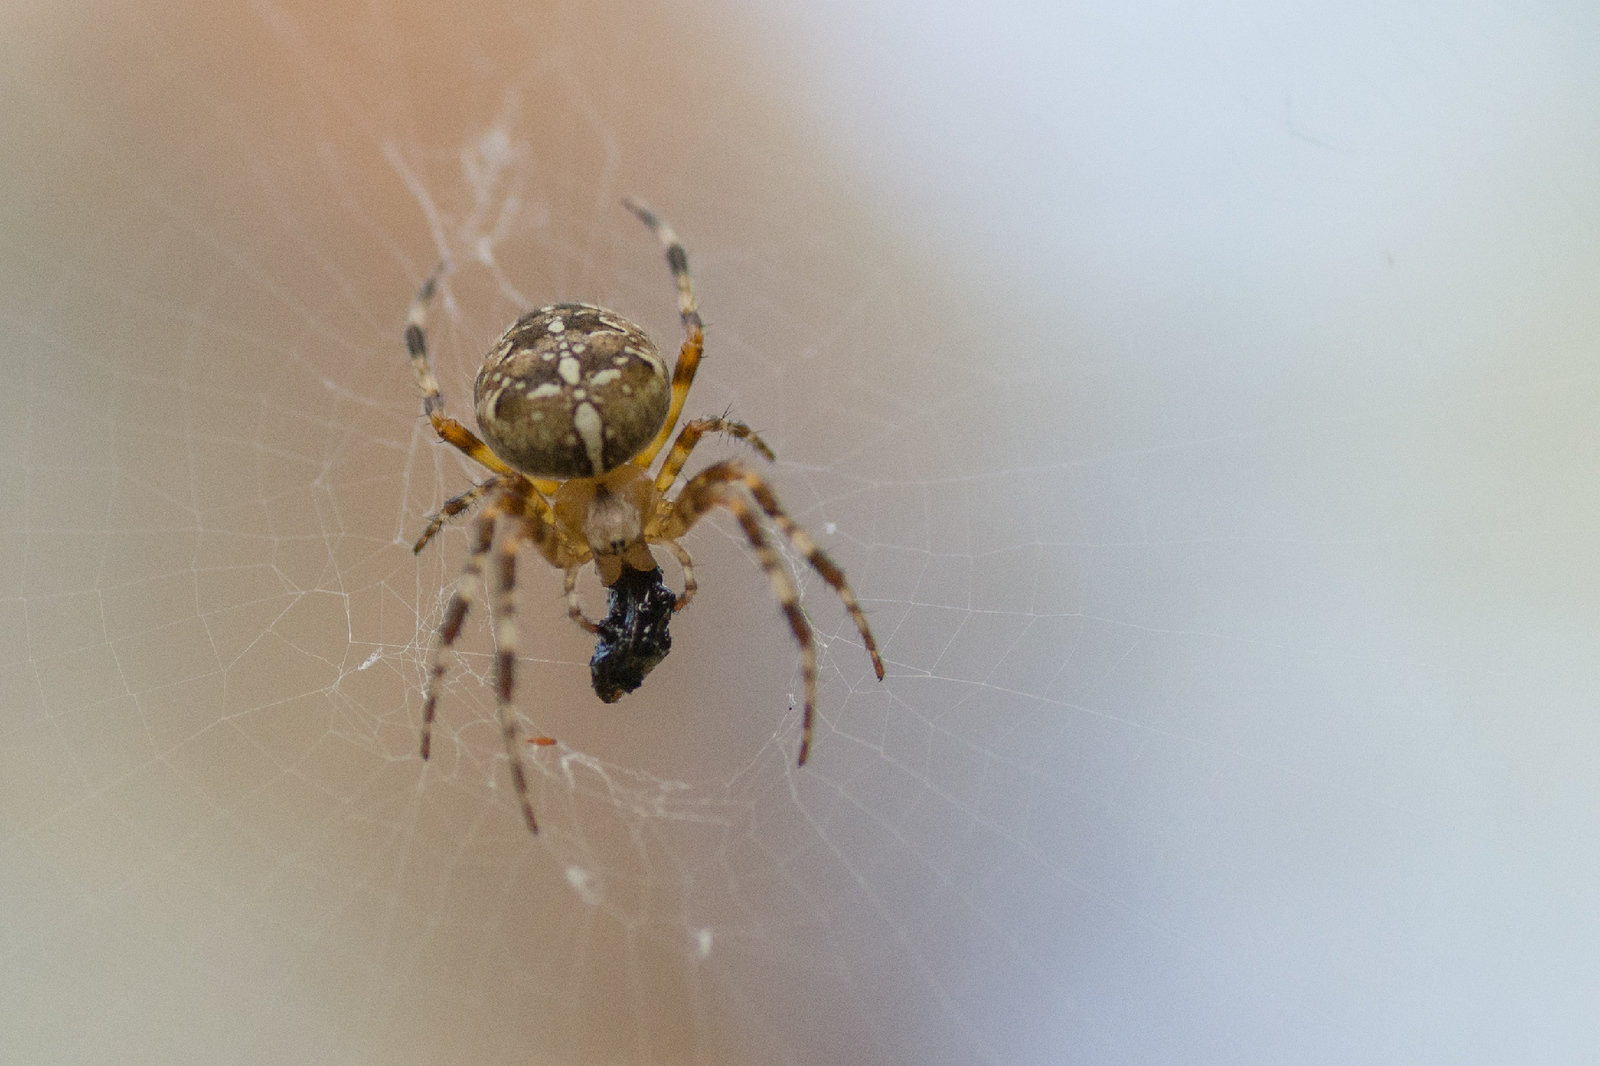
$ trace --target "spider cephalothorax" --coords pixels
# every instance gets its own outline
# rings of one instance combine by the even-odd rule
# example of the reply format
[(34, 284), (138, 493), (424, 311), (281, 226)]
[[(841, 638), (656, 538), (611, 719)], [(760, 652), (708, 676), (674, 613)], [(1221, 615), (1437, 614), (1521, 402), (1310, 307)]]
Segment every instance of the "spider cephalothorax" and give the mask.
[[(431, 660), (424, 701), (421, 754), (428, 759), (444, 651), (454, 644), (471, 601), (479, 595), (484, 563), (493, 553), (497, 711), (519, 801), (529, 830), (538, 832), (518, 747), (518, 725), (511, 707), (516, 656), (514, 587), (517, 550), (529, 541), (551, 566), (563, 570), (568, 613), (579, 626), (598, 637), (591, 669), (594, 690), (609, 704), (637, 687), (670, 650), (669, 619), (691, 601), (697, 588), (691, 558), (677, 540), (714, 507), (731, 510), (767, 574), (801, 650), (805, 694), (799, 764), (805, 765), (812, 738), (816, 681), (816, 645), (794, 587), (756, 514), (759, 510), (840, 596), (861, 634), (879, 680), (885, 675), (869, 626), (842, 571), (781, 508), (765, 480), (736, 460), (717, 463), (689, 479), (675, 498), (668, 495), (696, 443), (707, 432), (722, 432), (746, 441), (770, 461), (772, 452), (749, 427), (720, 417), (686, 422), (654, 478), (648, 470), (678, 424), (701, 355), (704, 336), (684, 250), (671, 229), (648, 209), (630, 199), (625, 205), (657, 233), (676, 283), (686, 337), (670, 379), (658, 350), (641, 329), (612, 311), (585, 304), (555, 304), (522, 316), (490, 351), (476, 379), (475, 408), (481, 439), (445, 413), (443, 399), (427, 357), (424, 328), (438, 273), (424, 283), (411, 307), (405, 338), (427, 415), (439, 436), (490, 470), (493, 476), (450, 500), (434, 516), (413, 549), (419, 552), (450, 518), (487, 499), (474, 524), (473, 545), (460, 583), (449, 601)], [(599, 624), (583, 616), (576, 589), (578, 572), (592, 561), (610, 594), (609, 615)], [(667, 546), (684, 570), (684, 592), (675, 596), (664, 585), (650, 544)]]

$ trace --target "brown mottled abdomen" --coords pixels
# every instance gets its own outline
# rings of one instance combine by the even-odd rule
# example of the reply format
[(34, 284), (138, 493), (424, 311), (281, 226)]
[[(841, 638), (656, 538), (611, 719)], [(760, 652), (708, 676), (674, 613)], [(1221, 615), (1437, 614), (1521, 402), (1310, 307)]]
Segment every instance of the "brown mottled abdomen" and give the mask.
[(475, 385), (477, 423), (486, 444), (506, 463), (530, 476), (560, 479), (597, 476), (628, 461), (651, 442), (665, 420), (670, 401), (669, 374), (659, 352), (640, 328), (613, 312), (585, 304), (557, 304), (526, 314), (513, 325), (486, 358)]

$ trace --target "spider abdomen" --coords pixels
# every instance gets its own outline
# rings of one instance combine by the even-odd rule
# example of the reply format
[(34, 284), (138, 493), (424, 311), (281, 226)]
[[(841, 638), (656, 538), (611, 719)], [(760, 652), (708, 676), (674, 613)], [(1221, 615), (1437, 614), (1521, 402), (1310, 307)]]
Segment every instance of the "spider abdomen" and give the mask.
[(664, 423), (670, 404), (670, 384), (666, 366), (654, 345), (640, 328), (613, 312), (587, 304), (555, 304), (524, 315), (506, 333), (485, 360), (475, 384), (477, 421), (486, 445), (507, 464), (530, 476), (559, 479), (597, 476), (622, 465), (650, 444)]

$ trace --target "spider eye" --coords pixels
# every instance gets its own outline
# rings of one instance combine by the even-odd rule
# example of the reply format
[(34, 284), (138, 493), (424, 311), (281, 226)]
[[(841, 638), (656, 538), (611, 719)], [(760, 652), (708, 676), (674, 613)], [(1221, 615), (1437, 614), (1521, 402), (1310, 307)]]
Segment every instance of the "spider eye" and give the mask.
[(639, 327), (612, 312), (585, 304), (557, 304), (529, 313), (512, 326), (486, 358), (475, 383), (476, 417), (485, 442), (507, 464), (530, 476), (552, 478), (594, 477), (621, 466), (652, 442), (667, 416), (671, 392), (667, 366), (652, 342)]

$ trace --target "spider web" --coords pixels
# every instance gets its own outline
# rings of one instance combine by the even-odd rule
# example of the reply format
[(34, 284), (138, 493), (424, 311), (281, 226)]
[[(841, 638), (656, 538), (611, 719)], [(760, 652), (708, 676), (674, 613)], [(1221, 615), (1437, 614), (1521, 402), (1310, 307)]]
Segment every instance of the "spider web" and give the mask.
[[(1596, 143), (1593, 15), (1559, 6), (1369, 12), (1240, 4), (1210, 11), (802, 5), (422, 4), (15, 8), (5, 13), (5, 365), (0, 541), (0, 1018), (18, 1062), (1582, 1062), (1595, 1052), (1600, 738), (1596, 702)], [(422, 672), (467, 540), (458, 524), (418, 558), (408, 548), (431, 513), (478, 475), (424, 423), (399, 336), (410, 294), (440, 259), (451, 264), (429, 337), (450, 410), (463, 419), (480, 355), (520, 310), (559, 299), (598, 302), (641, 322), (668, 351), (680, 335), (660, 248), (617, 201), (630, 192), (655, 205), (685, 238), (710, 332), (689, 415), (732, 411), (775, 446), (775, 491), (851, 576), (885, 653), (881, 685), (830, 589), (786, 552), (824, 651), (813, 761), (797, 771), (799, 655), (735, 524), (712, 517), (688, 538), (703, 589), (645, 687), (609, 708), (588, 691), (589, 641), (565, 619), (559, 577), (528, 554), (519, 573), (519, 710), (526, 733), (559, 741), (525, 753), (542, 834), (523, 832), (493, 718), (488, 620), (476, 611), (452, 663), (429, 764), (416, 758)], [(689, 469), (741, 451), (706, 441)]]

